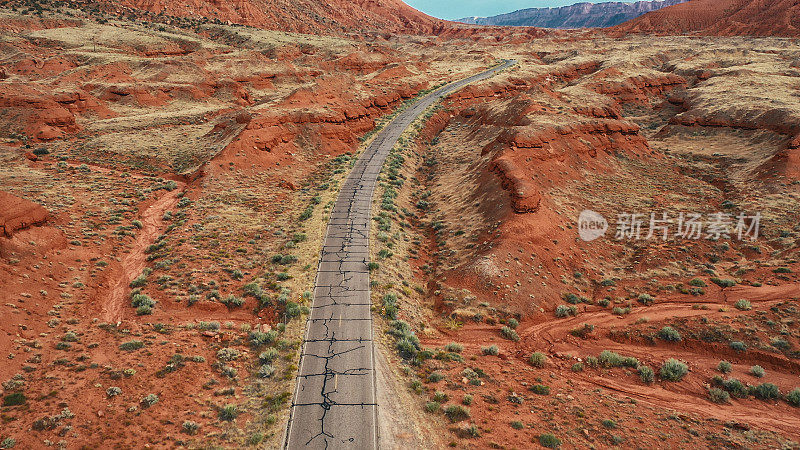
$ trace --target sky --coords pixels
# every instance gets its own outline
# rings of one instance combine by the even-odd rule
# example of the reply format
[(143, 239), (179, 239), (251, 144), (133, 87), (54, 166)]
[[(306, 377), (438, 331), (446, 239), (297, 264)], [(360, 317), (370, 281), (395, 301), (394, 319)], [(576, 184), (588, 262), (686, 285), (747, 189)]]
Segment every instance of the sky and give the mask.
[[(403, 0), (409, 5), (434, 17), (451, 20), (474, 16), (486, 17), (527, 8), (566, 6), (583, 1), (594, 3), (610, 0), (507, 0), (503, 1), (485, 0)], [(633, 0), (616, 0), (620, 1), (635, 1)]]

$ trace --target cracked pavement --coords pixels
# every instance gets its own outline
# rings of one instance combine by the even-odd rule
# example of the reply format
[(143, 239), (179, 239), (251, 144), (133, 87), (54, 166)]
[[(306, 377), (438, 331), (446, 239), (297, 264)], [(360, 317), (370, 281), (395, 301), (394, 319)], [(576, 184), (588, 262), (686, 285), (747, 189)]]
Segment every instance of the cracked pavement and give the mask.
[(372, 197), (384, 161), (402, 133), (414, 120), (441, 97), (452, 93), (472, 82), (491, 77), (497, 72), (513, 65), (516, 61), (505, 61), (500, 65), (478, 74), (441, 87), (423, 97), (397, 115), (394, 120), (384, 127), (356, 162), (343, 185), (330, 215), (326, 236), (320, 257), (311, 313), (308, 319), (295, 392), (285, 438), (285, 448), (348, 448), (367, 449), (379, 447), (373, 337), (368, 265), (369, 259), (369, 232)]

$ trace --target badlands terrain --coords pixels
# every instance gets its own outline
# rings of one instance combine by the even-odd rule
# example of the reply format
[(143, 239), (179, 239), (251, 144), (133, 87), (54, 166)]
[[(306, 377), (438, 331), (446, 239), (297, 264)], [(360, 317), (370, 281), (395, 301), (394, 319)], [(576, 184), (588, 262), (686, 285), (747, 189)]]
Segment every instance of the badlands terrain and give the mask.
[[(556, 31), (475, 27), (438, 21), (397, 2), (364, 2), (350, 11), (306, 0), (279, 9), (270, 2), (0, 3), (0, 358), (0, 448), (279, 448), (285, 436), (325, 227), (340, 186), (359, 155), (393, 115), (430, 90), (514, 59), (516, 65), (452, 94), (424, 113), (401, 137), (384, 166), (373, 201), (369, 267), (378, 373), (381, 448), (681, 447), (796, 448), (800, 442), (800, 265), (800, 44), (793, 21), (773, 11), (774, 27), (746, 23), (761, 3), (752, 2), (735, 22), (673, 27), (686, 7), (708, 8), (706, 0), (696, 0), (648, 14), (611, 30)], [(645, 239), (651, 214), (717, 213), (731, 214), (730, 237)], [(587, 242), (579, 237), (578, 216), (587, 208), (608, 219), (606, 236)], [(642, 214), (642, 239), (615, 239), (619, 213)], [(757, 239), (740, 239), (734, 228), (737, 214), (761, 214)]]

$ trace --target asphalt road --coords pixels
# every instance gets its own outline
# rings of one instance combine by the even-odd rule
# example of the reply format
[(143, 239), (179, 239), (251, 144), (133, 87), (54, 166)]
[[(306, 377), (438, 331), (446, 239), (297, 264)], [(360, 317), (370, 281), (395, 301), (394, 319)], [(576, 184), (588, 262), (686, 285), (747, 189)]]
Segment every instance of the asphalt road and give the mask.
[(369, 276), (367, 264), (369, 259), (369, 234), (371, 203), (378, 175), (386, 158), (402, 133), (414, 120), (441, 97), (456, 91), (470, 83), (490, 77), (499, 71), (516, 63), (506, 60), (503, 64), (471, 77), (448, 84), (426, 95), (397, 115), (377, 136), (356, 162), (344, 183), (330, 215), (326, 236), (320, 258), (311, 313), (308, 320), (291, 412), (284, 441), (286, 448), (325, 448), (370, 449), (379, 447), (375, 385), (375, 371)]

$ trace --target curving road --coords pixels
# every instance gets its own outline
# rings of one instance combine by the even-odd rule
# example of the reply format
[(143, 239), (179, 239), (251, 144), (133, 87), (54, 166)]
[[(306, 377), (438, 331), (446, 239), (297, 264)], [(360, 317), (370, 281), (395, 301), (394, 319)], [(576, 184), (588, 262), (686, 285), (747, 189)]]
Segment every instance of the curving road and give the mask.
[(421, 98), (402, 112), (380, 132), (354, 165), (343, 185), (331, 213), (320, 258), (311, 313), (308, 320), (291, 412), (283, 446), (288, 449), (307, 448), (334, 448), (365, 449), (378, 448), (374, 352), (368, 267), (371, 202), (378, 175), (386, 158), (402, 133), (414, 120), (441, 97), (452, 93), (470, 83), (491, 77), (499, 71), (514, 65), (515, 61), (507, 60), (500, 65), (476, 75), (443, 86)]

